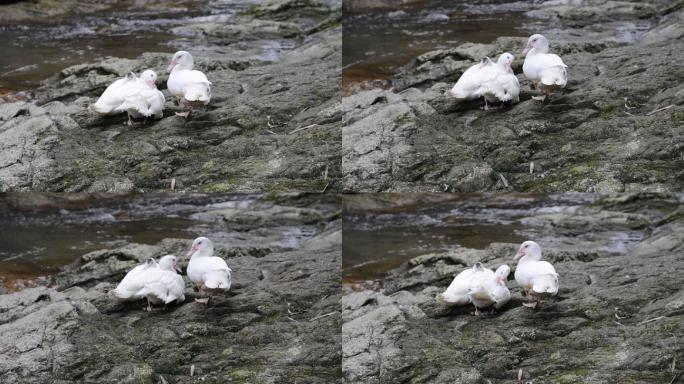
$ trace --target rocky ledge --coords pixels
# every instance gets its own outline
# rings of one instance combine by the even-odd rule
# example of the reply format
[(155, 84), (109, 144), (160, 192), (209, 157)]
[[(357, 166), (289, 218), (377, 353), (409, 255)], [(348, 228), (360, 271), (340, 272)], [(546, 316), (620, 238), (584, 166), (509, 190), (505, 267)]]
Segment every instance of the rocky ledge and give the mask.
[[(544, 106), (530, 97), (535, 94), (522, 73), (524, 38), (502, 37), (489, 44), (466, 43), (454, 48), (425, 53), (403, 68), (393, 78), (394, 89), (365, 91), (343, 98), (342, 184), (345, 191), (532, 191), (563, 192), (680, 191), (684, 185), (682, 147), (684, 140), (684, 96), (682, 67), (674, 64), (684, 60), (684, 16), (683, 3), (656, 2), (659, 6), (634, 2), (592, 1), (590, 7), (579, 9), (556, 2), (529, 5), (528, 15), (548, 23), (548, 28), (537, 31), (549, 36), (552, 52), (560, 54), (568, 67), (568, 87), (553, 95)], [(521, 103), (496, 110), (481, 111), (481, 102), (459, 103), (444, 95), (463, 71), (485, 56), (494, 56), (507, 51), (517, 56), (513, 67), (522, 86)], [(633, 31), (625, 37), (615, 31)]]
[[(339, 189), (341, 132), (338, 82), (341, 58), (341, 5), (336, 1), (273, 0), (253, 7), (224, 23), (202, 23), (179, 27), (178, 34), (192, 35), (213, 49), (207, 55), (195, 54), (195, 66), (207, 74), (214, 86), (211, 105), (198, 111), (187, 121), (174, 115), (175, 108), (168, 93), (164, 118), (142, 126), (126, 127), (124, 115), (101, 118), (86, 109), (110, 83), (129, 72), (152, 68), (159, 73), (158, 88), (165, 91), (170, 54), (146, 53), (135, 59), (109, 58), (99, 62), (72, 66), (58, 73), (37, 90), (35, 103), (17, 102), (0, 105), (0, 191), (82, 191), (86, 192), (160, 190), (172, 189), (210, 192), (299, 191), (315, 192)], [(278, 60), (242, 59), (254, 54), (269, 39), (283, 40), (291, 44)]]
[[(107, 295), (130, 268), (149, 257), (176, 254), (187, 264), (186, 253), (192, 239), (165, 239), (154, 245), (130, 244), (118, 248), (91, 252), (80, 257), (52, 279), (53, 286), (32, 288), (0, 296), (0, 381), (30, 383), (328, 383), (341, 382), (340, 302), (341, 232), (337, 197), (279, 197), (277, 202), (262, 202), (249, 208), (230, 208), (202, 213), (202, 219), (223, 222), (231, 231), (240, 230), (240, 239), (230, 241), (218, 234), (211, 235), (216, 245), (216, 254), (224, 258), (233, 270), (233, 287), (229, 293), (216, 295), (208, 307), (193, 301), (198, 295), (186, 281), (186, 301), (180, 304), (154, 308), (149, 312), (143, 311), (144, 303), (120, 304)], [(269, 245), (284, 235), (277, 232), (282, 225), (309, 231), (312, 225), (318, 228), (297, 244)]]
[(617, 198), (606, 197), (589, 206), (555, 212), (547, 210), (520, 220), (534, 232), (546, 259), (553, 263), (560, 276), (560, 292), (535, 310), (522, 306), (522, 293), (510, 274), (511, 301), (496, 313), (475, 317), (472, 306), (448, 307), (435, 298), (448, 286), (455, 274), (479, 261), (491, 267), (511, 262), (519, 244), (493, 243), (483, 250), (460, 248), (451, 252), (419, 256), (389, 275), (383, 291), (347, 291), (342, 299), (343, 315), (343, 375), (348, 383), (437, 383), (488, 384), (521, 383), (649, 384), (680, 382), (684, 374), (682, 368), (684, 325), (684, 219), (681, 196), (631, 195)]

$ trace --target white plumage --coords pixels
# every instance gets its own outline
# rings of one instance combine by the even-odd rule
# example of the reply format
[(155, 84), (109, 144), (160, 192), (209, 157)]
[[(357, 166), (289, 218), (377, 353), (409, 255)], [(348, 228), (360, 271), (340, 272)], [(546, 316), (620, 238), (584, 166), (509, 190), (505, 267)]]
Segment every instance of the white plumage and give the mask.
[[(167, 84), (169, 92), (177, 98), (181, 106), (186, 106), (191, 108), (209, 103), (211, 98), (212, 84), (204, 73), (197, 70), (193, 70), (194, 64), (194, 60), (191, 54), (185, 51), (178, 51), (174, 55), (168, 68), (170, 75)], [(176, 114), (186, 117), (190, 112)]]
[(128, 124), (132, 125), (131, 118), (152, 117), (159, 118), (163, 117), (164, 97), (162, 93), (157, 89), (155, 84), (157, 77), (156, 73), (151, 70), (146, 70), (141, 75), (139, 79), (134, 73), (130, 73), (124, 78), (118, 80), (108, 86), (98, 100), (90, 106), (90, 109), (101, 114), (113, 114), (127, 112), (129, 119)]
[(515, 257), (519, 261), (514, 275), (516, 281), (523, 289), (528, 296), (535, 300), (534, 307), (541, 297), (548, 295), (555, 296), (559, 288), (559, 281), (558, 276), (553, 265), (546, 261), (542, 261), (542, 254), (540, 246), (535, 241), (525, 241), (520, 247)]
[(111, 294), (122, 301), (133, 301), (141, 299), (146, 296), (145, 285), (148, 273), (156, 271), (157, 266), (156, 262), (152, 257), (143, 264), (137, 266), (127, 273)]
[(471, 285), (470, 284), (471, 279), (475, 271), (471, 268), (468, 268), (456, 275), (453, 280), (447, 288), (439, 297), (443, 302), (456, 305), (465, 305), (470, 303), (470, 298), (468, 295)]
[(509, 53), (505, 53), (500, 55), (496, 63), (492, 62), (489, 58), (484, 58), (480, 63), (470, 67), (461, 76), (455, 85), (448, 93), (457, 99), (468, 100), (484, 97), (486, 103), (500, 101), (504, 102), (509, 101), (516, 103), (519, 101), (519, 83), (511, 67), (514, 57)]
[(145, 117), (149, 117), (153, 116), (158, 119), (163, 117), (163, 111), (165, 98), (162, 92), (157, 89), (155, 84), (157, 77), (156, 72), (149, 70), (143, 72), (138, 80), (139, 87), (129, 93), (122, 104), (116, 109), (122, 111), (127, 111), (129, 115), (135, 118)]
[[(556, 89), (565, 87), (567, 83), (567, 66), (558, 55), (549, 53), (549, 44), (547, 39), (538, 33), (530, 37), (523, 52), (525, 56), (523, 67), (523, 72), (527, 78), (531, 80), (534, 86), (542, 91), (547, 95)], [(538, 99), (544, 100), (545, 96)]]
[[(213, 244), (207, 237), (200, 237), (195, 239), (188, 254), (190, 258), (187, 270), (188, 279), (196, 283), (201, 292), (206, 292), (210, 294), (215, 290), (229, 290), (232, 282), (232, 271), (223, 259), (213, 255)], [(205, 300), (196, 300), (206, 304), (208, 299)]]
[(486, 268), (482, 263), (476, 263), (473, 267), (463, 271), (456, 276), (445, 292), (440, 295), (441, 300), (448, 303), (458, 305), (463, 305), (471, 303), (475, 306), (477, 316), (479, 313), (479, 309), (493, 306), (498, 309), (507, 303), (510, 299), (510, 292), (506, 285), (506, 279), (511, 269), (506, 265), (500, 266), (495, 273), (490, 269)]
[(185, 286), (183, 278), (175, 272), (180, 271), (176, 257), (172, 255), (166, 255), (160, 259), (157, 268), (149, 270), (144, 276), (145, 285), (141, 292), (147, 298), (149, 302), (169, 304), (174, 301), (180, 303), (185, 300), (184, 291)]

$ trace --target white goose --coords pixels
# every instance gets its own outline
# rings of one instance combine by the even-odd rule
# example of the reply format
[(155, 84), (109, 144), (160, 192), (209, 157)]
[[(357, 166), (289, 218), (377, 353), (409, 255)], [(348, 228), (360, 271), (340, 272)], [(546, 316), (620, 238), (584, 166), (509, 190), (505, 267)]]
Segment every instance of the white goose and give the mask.
[(445, 303), (457, 305), (465, 305), (471, 302), (468, 293), (471, 287), (470, 283), (472, 277), (475, 272), (473, 268), (468, 268), (456, 275), (453, 280), (444, 292), (439, 295), (438, 298)]
[(185, 285), (182, 276), (175, 272), (181, 272), (176, 256), (172, 255), (167, 255), (161, 258), (157, 266), (156, 270), (151, 270), (147, 273), (143, 275), (145, 285), (141, 292), (148, 299), (148, 310), (151, 310), (150, 303), (159, 303), (168, 304), (174, 301), (180, 303), (185, 300), (184, 291)]
[(523, 67), (523, 71), (526, 77), (532, 81), (534, 87), (541, 90), (544, 94), (543, 96), (536, 96), (532, 98), (543, 102), (550, 93), (556, 89), (565, 87), (567, 83), (567, 67), (558, 55), (549, 53), (549, 44), (547, 39), (538, 33), (530, 37), (523, 52), (525, 56)]
[(486, 56), (480, 63), (470, 67), (461, 76), (452, 89), (448, 91), (450, 95), (458, 99), (465, 100), (476, 99), (483, 96), (485, 100), (485, 109), (488, 109), (488, 102), (493, 102), (500, 101), (505, 102), (510, 101), (516, 104), (519, 100), (519, 84), (517, 78), (513, 73), (511, 66), (514, 58), (510, 53), (501, 54), (495, 64)]
[(511, 269), (506, 265), (502, 265), (494, 272), (478, 262), (472, 268), (464, 270), (458, 275), (454, 279), (446, 291), (439, 296), (442, 301), (450, 304), (461, 305), (465, 305), (471, 302), (475, 307), (475, 315), (480, 316), (480, 309), (493, 306), (498, 310), (510, 300), (510, 292), (506, 285), (506, 279)]
[(145, 288), (146, 275), (155, 270), (157, 266), (156, 262), (153, 258), (149, 258), (146, 262), (133, 268), (132, 270), (128, 272), (114, 290), (109, 292), (115, 297), (123, 301), (133, 301), (141, 299), (145, 297), (144, 286)]
[(222, 258), (213, 256), (213, 244), (207, 237), (198, 237), (193, 243), (188, 255), (190, 259), (187, 269), (188, 278), (195, 283), (202, 294), (208, 294), (209, 297), (201, 299), (194, 299), (198, 302), (207, 304), (214, 290), (230, 290), (232, 279), (232, 271)]
[(525, 293), (533, 302), (523, 304), (534, 309), (540, 302), (542, 297), (547, 295), (554, 296), (557, 294), (559, 287), (559, 281), (558, 276), (553, 265), (546, 261), (542, 261), (542, 254), (540, 246), (535, 241), (525, 241), (521, 245), (513, 260), (519, 260), (514, 276), (516, 281), (523, 289)]
[(468, 294), (472, 302), (476, 309), (475, 315), (480, 315), (480, 309), (492, 306), (498, 310), (510, 300), (510, 292), (506, 285), (506, 281), (507, 277), (510, 272), (508, 265), (502, 265), (494, 272), (484, 267), (480, 262), (476, 264), (477, 269), (471, 281), (471, 287)]
[(132, 71), (125, 78), (119, 79), (109, 85), (95, 103), (90, 105), (89, 109), (100, 114), (106, 115), (127, 112), (128, 116), (128, 125), (133, 125), (132, 118), (149, 117), (154, 115), (157, 119), (163, 117), (164, 95), (158, 91), (155, 84), (157, 76), (155, 72), (150, 70), (145, 70), (139, 79)]
[(487, 77), (483, 79), (483, 86), (485, 101), (496, 102), (496, 101), (518, 103), (519, 101), (520, 86), (518, 80), (513, 71), (512, 66), (514, 58), (512, 54), (506, 52), (500, 55), (496, 64), (490, 64), (495, 70), (490, 73)]
[(194, 63), (192, 55), (185, 51), (178, 51), (174, 55), (168, 68), (170, 75), (167, 84), (169, 92), (177, 98), (180, 106), (187, 106), (191, 110), (184, 112), (176, 112), (177, 115), (187, 118), (194, 107), (208, 104), (211, 98), (211, 92), (212, 84), (203, 72), (197, 70), (193, 70)]
[(136, 118), (149, 117), (154, 116), (154, 118), (159, 119), (163, 117), (163, 111), (165, 99), (163, 93), (157, 89), (156, 84), (157, 74), (151, 70), (145, 70), (137, 80), (139, 86), (137, 88), (133, 87), (120, 106), (115, 110), (126, 111), (129, 117), (128, 125), (132, 125), (131, 117)]

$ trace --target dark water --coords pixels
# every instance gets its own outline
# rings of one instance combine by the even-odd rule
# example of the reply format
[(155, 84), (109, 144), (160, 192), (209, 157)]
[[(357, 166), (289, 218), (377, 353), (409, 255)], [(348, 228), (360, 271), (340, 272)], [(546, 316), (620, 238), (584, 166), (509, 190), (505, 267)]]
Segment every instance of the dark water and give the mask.
[[(112, 9), (89, 14), (60, 16), (50, 20), (34, 20), (30, 22), (12, 23), (0, 26), (0, 94), (34, 89), (43, 80), (71, 65), (90, 62), (109, 56), (128, 58), (134, 58), (145, 52), (174, 52), (181, 49), (189, 50), (196, 55), (224, 50), (225, 47), (213, 46), (205, 42), (201, 36), (194, 36), (174, 28), (193, 23), (212, 22), (224, 22), (258, 1), (250, 0), (176, 1), (163, 2), (125, 1)], [(268, 43), (260, 42), (256, 48), (258, 58), (264, 60), (275, 59), (283, 48), (283, 43), (275, 41)]]
[(398, 68), (423, 53), (437, 49), (453, 48), (465, 42), (488, 43), (501, 36), (528, 36), (534, 22), (523, 14), (527, 8), (522, 2), (486, 1), (460, 2), (451, 0), (423, 0), (410, 3), (402, 7), (349, 14), (345, 14), (343, 22), (343, 86), (348, 94), (356, 87), (368, 88), (374, 85), (380, 85)]
[(627, 247), (642, 238), (643, 234), (638, 231), (614, 231), (607, 229), (599, 235), (570, 233), (566, 236), (550, 238), (546, 230), (530, 224), (525, 218), (557, 212), (572, 213), (580, 207), (587, 207), (600, 196), (592, 194), (559, 194), (555, 195), (537, 194), (391, 194), (362, 195), (345, 196), (345, 215), (343, 223), (343, 281), (350, 284), (372, 280), (381, 280), (389, 270), (396, 268), (416, 256), (436, 252), (445, 252), (458, 247), (483, 249), (495, 242), (519, 243), (531, 239), (542, 242), (552, 242), (558, 246), (584, 247), (588, 250), (602, 249), (614, 251), (625, 251)]
[(233, 230), (226, 223), (202, 216), (203, 212), (228, 208), (238, 208), (251, 209), (258, 199), (255, 195), (210, 196), (197, 194), (185, 195), (154, 194), (136, 195), (55, 195), (33, 194), (0, 194), (0, 285), (11, 291), (14, 282), (33, 279), (54, 273), (61, 267), (94, 250), (116, 248), (130, 243), (155, 244), (166, 238), (192, 239), (201, 235), (239, 247), (263, 236), (263, 246), (277, 248), (292, 248), (315, 232), (314, 228), (286, 226), (271, 228), (271, 232), (265, 233), (268, 229), (261, 228), (248, 232)]

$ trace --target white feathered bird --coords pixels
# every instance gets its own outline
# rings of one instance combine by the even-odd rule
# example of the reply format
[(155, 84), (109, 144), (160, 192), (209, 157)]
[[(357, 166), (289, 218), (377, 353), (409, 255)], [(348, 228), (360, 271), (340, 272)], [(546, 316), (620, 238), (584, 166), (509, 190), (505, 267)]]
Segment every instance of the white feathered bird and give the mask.
[(557, 274), (553, 265), (546, 261), (542, 261), (542, 252), (540, 247), (535, 241), (525, 241), (521, 245), (513, 260), (519, 260), (514, 276), (516, 281), (523, 289), (525, 293), (533, 302), (523, 304), (534, 309), (544, 296), (555, 296), (559, 289), (559, 279)]
[(149, 117), (153, 116), (159, 118), (163, 117), (164, 96), (156, 87), (157, 74), (151, 70), (145, 70), (139, 78), (132, 72), (125, 77), (117, 80), (113, 83), (109, 85), (95, 103), (90, 105), (90, 109), (95, 112), (106, 115), (127, 112), (128, 116), (128, 125), (132, 125), (132, 118)]
[(468, 268), (456, 275), (445, 291), (438, 296), (439, 299), (445, 303), (457, 305), (465, 305), (471, 302), (470, 298), (468, 294), (471, 286), (470, 282), (472, 277), (475, 272), (473, 268)]
[(523, 65), (523, 72), (527, 78), (531, 80), (534, 87), (541, 90), (545, 95), (532, 98), (536, 100), (544, 101), (548, 95), (557, 89), (564, 88), (567, 83), (567, 66), (558, 55), (549, 53), (549, 44), (547, 39), (538, 33), (529, 37), (528, 41), (523, 51), (523, 55), (526, 55)]
[(115, 297), (123, 301), (133, 301), (141, 299), (145, 297), (144, 286), (145, 288), (146, 275), (157, 268), (157, 263), (153, 258), (149, 258), (146, 262), (133, 268), (132, 270), (128, 272), (117, 286), (111, 293)]
[(196, 299), (197, 302), (207, 304), (212, 295), (215, 290), (222, 290), (226, 291), (230, 289), (232, 281), (232, 271), (223, 259), (219, 257), (213, 256), (213, 244), (207, 237), (199, 237), (194, 240), (188, 255), (190, 259), (187, 269), (187, 274), (189, 279), (196, 284), (201, 293), (210, 295), (203, 299)]
[(184, 291), (185, 286), (183, 278), (175, 272), (181, 272), (176, 256), (172, 255), (166, 255), (160, 259), (155, 269), (151, 269), (143, 275), (144, 286), (141, 292), (148, 300), (148, 310), (151, 309), (149, 303), (159, 303), (168, 304), (174, 301), (180, 303), (185, 300)]
[(510, 292), (507, 287), (505, 282), (507, 277), (510, 272), (510, 268), (506, 265), (502, 265), (494, 272), (480, 263), (476, 263), (473, 268), (475, 272), (471, 280), (471, 286), (468, 295), (476, 309), (475, 315), (480, 315), (480, 309), (493, 306), (498, 310), (510, 300)]
[(191, 54), (186, 51), (178, 51), (174, 55), (168, 68), (170, 75), (167, 83), (167, 87), (170, 93), (176, 97), (181, 107), (190, 107), (190, 110), (185, 112), (176, 112), (177, 116), (187, 117), (195, 106), (207, 105), (210, 102), (212, 89), (212, 84), (204, 73), (197, 70), (193, 70), (194, 64), (194, 60)]
[(129, 118), (128, 125), (132, 125), (131, 117), (136, 118), (147, 117), (162, 118), (165, 99), (163, 93), (156, 88), (156, 84), (157, 74), (151, 70), (145, 70), (137, 80), (139, 86), (127, 95), (122, 104), (116, 110), (127, 111)]
[(486, 57), (479, 63), (467, 69), (461, 76), (455, 85), (448, 91), (451, 96), (461, 100), (470, 100), (484, 97), (485, 101), (485, 109), (488, 109), (488, 102), (493, 102), (500, 101), (505, 102), (510, 101), (516, 104), (519, 100), (519, 84), (517, 78), (513, 73), (511, 66), (514, 58), (510, 53), (505, 53), (500, 55), (496, 63)]

